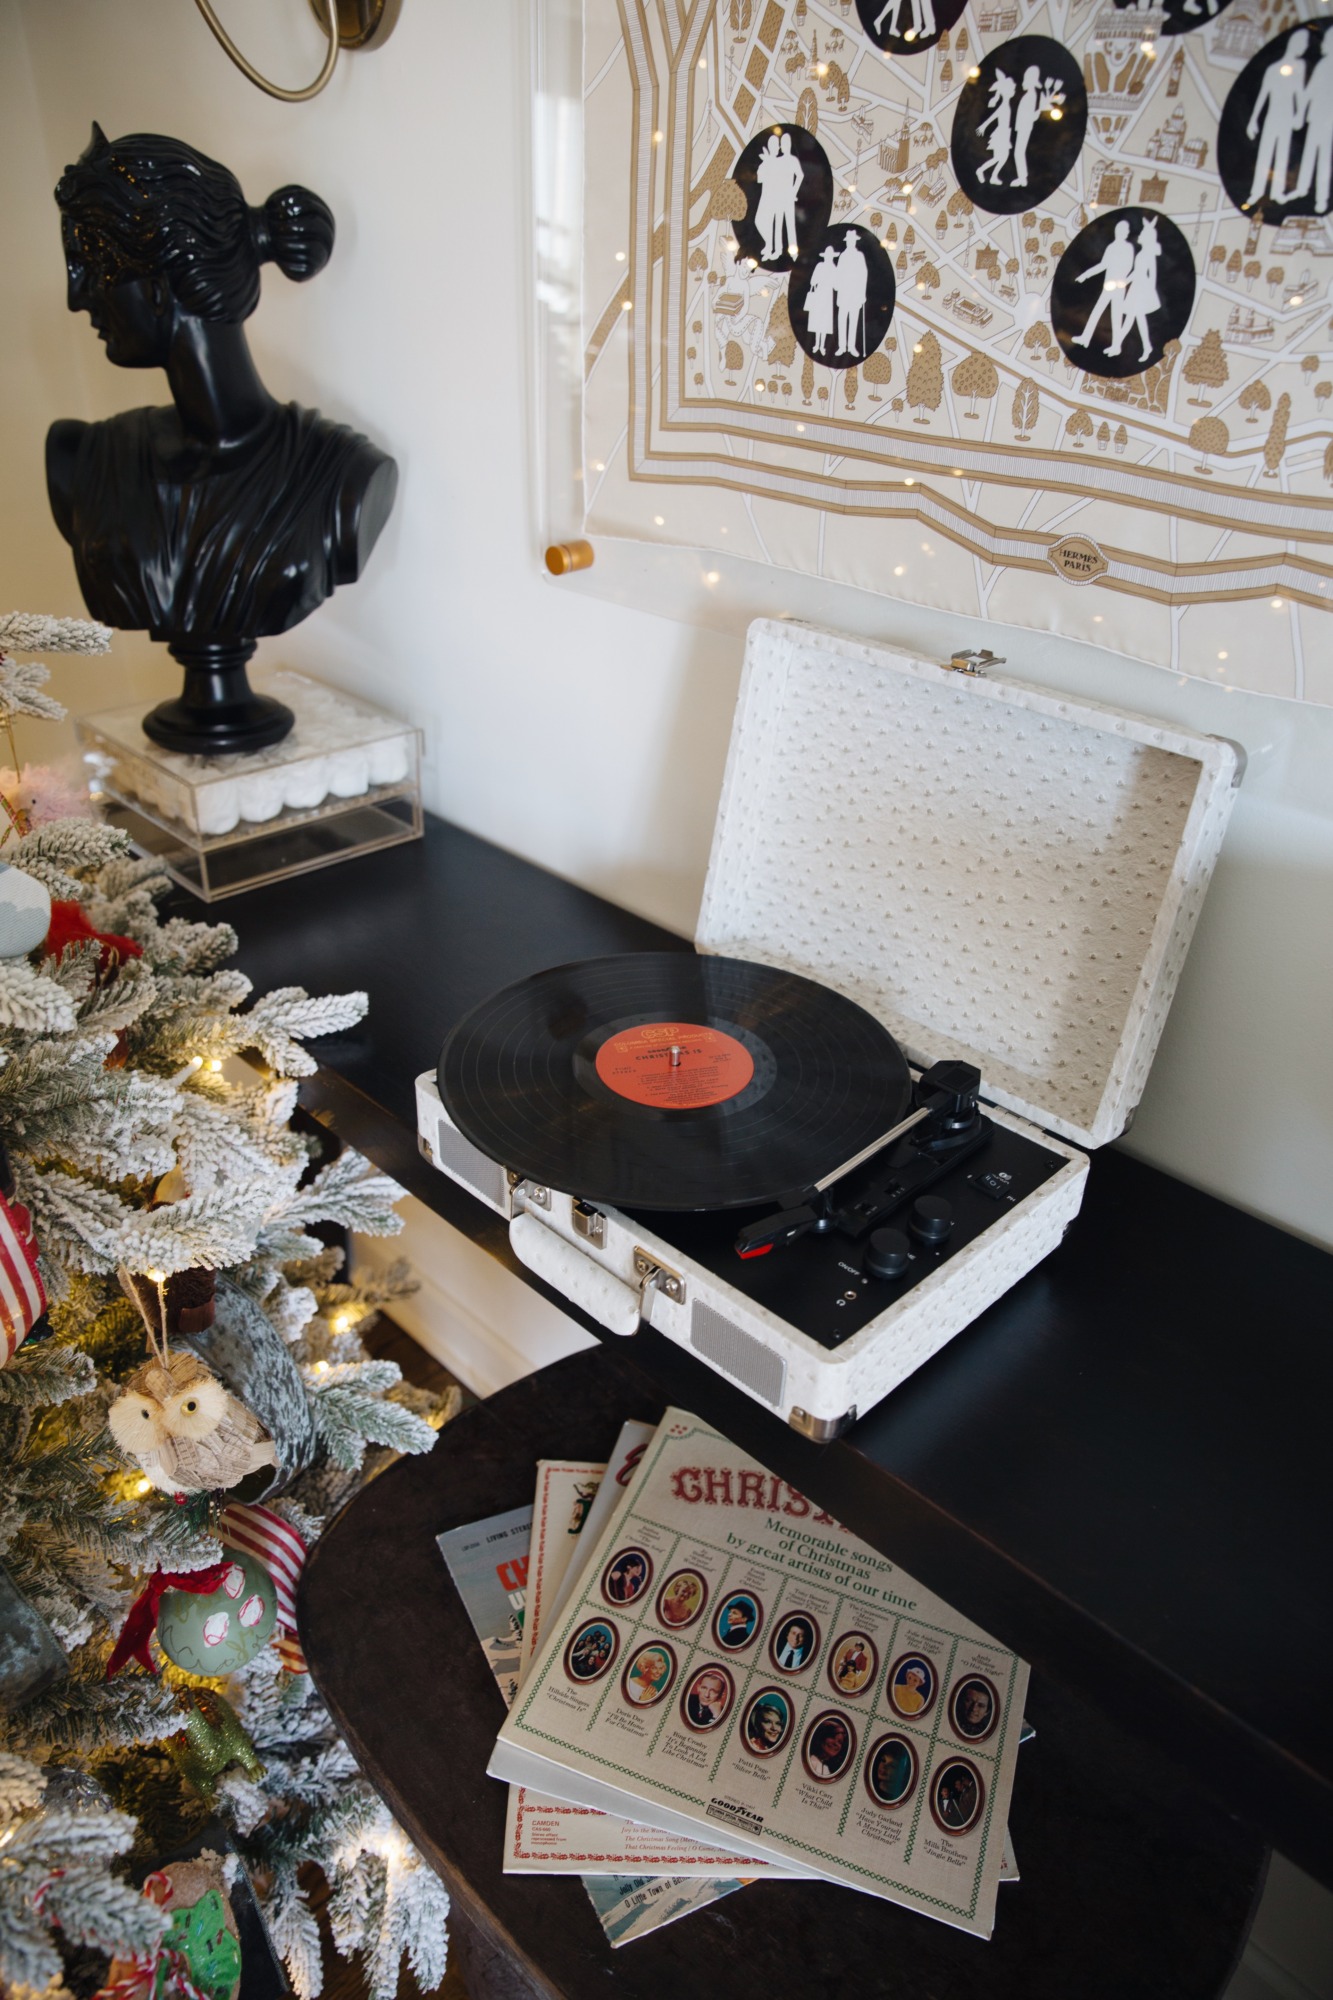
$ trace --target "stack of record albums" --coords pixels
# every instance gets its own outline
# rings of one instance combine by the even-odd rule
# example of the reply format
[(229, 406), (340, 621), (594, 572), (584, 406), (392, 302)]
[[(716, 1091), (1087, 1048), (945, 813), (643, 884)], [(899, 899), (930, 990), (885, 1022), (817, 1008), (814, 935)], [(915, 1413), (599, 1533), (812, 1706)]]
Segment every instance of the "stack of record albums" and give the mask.
[(488, 1770), (509, 1785), (504, 1871), (580, 1875), (612, 1945), (624, 1944), (764, 1877), (829, 1880), (909, 1907), (983, 1937), (992, 1933), (998, 1884), (1018, 1878), (1007, 1829), (1028, 1666), (689, 1412), (669, 1408), (659, 1425), (625, 1424), (609, 1465), (540, 1461), (533, 1505), (440, 1535), (440, 1547), (509, 1707)]

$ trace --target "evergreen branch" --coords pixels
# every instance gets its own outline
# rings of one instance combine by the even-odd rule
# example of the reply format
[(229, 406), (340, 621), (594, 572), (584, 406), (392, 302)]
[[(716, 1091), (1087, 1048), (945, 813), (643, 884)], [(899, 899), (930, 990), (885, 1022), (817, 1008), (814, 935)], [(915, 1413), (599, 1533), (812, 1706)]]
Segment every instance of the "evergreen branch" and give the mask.
[(133, 1842), (134, 1822), (126, 1815), (111, 1810), (85, 1813), (46, 1804), (38, 1815), (11, 1827), (4, 1851), (6, 1863), (22, 1867), (36, 1866), (47, 1873), (93, 1859), (109, 1859), (127, 1852)]
[(83, 1650), (77, 1670), (8, 1718), (11, 1746), (57, 1756), (64, 1753), (86, 1754), (91, 1750), (159, 1740), (177, 1733), (183, 1724), (173, 1691), (153, 1676), (126, 1672), (109, 1682), (104, 1679), (104, 1658)]
[(0, 960), (0, 1024), (32, 1033), (53, 1034), (67, 1033), (76, 1027), (76, 1016), (73, 1000), (55, 980), (30, 966), (26, 959)]
[(12, 1053), (0, 1072), (0, 1116), (4, 1119), (7, 1133), (23, 1134), (29, 1117), (81, 1103), (90, 1097), (115, 1090), (114, 1072), (104, 1070), (105, 1057), (114, 1046), (114, 1035), (109, 1032), (55, 1041), (36, 1042)]
[(368, 1444), (385, 1445), (400, 1453), (415, 1454), (432, 1449), (437, 1434), (422, 1418), (387, 1401), (372, 1391), (349, 1383), (311, 1389), (310, 1401), (317, 1428), (336, 1464), (351, 1472), (359, 1468)]
[(171, 1132), (177, 1108), (177, 1092), (162, 1080), (138, 1070), (111, 1071), (93, 1096), (78, 1098), (54, 1115), (24, 1119), (23, 1150), (36, 1157), (58, 1158), (69, 1167), (109, 1180), (157, 1178), (177, 1163)]
[(78, 1011), (81, 1028), (118, 1033), (143, 1017), (158, 999), (158, 986), (152, 971), (143, 960), (131, 958), (122, 963), (114, 979), (104, 984), (95, 983)]
[(403, 1190), (386, 1175), (366, 1171), (367, 1161), (350, 1147), (316, 1176), (309, 1186), (299, 1191), (283, 1209), (280, 1217), (284, 1225), (331, 1222), (364, 1234), (395, 1234), (403, 1225), (395, 1213), (394, 1204), (403, 1198)]
[(95, 1366), (89, 1356), (55, 1342), (43, 1341), (23, 1346), (0, 1372), (0, 1403), (29, 1410), (62, 1404), (71, 1399), (89, 1395), (97, 1387)]
[(35, 651), (73, 654), (104, 654), (111, 648), (112, 628), (97, 621), (14, 612), (0, 616), (0, 649), (30, 652)]
[[(15, 861), (10, 864), (42, 884), (53, 899), (77, 902), (85, 889), (83, 883), (55, 861), (37, 854), (29, 854), (26, 838), (18, 849)], [(3, 679), (3, 668), (0, 666), (0, 683)]]
[(25, 1883), (0, 1879), (0, 1979), (19, 1996), (47, 1995), (49, 1989), (57, 1989), (62, 1976), (62, 1963), (45, 1925), (32, 1906), (31, 1894), (24, 1894)]
[(0, 1827), (34, 1809), (40, 1802), (46, 1783), (45, 1774), (30, 1761), (0, 1750)]
[(49, 669), (36, 662), (16, 662), (0, 652), (0, 707), (12, 717), (22, 716), (37, 719), (61, 721), (67, 712), (63, 705), (41, 691), (49, 678)]
[(364, 1016), (368, 1002), (365, 992), (312, 998), (300, 987), (273, 990), (256, 1003), (243, 1018), (244, 1045), (255, 1048), (272, 1068), (286, 1075), (309, 1075), (318, 1067), (315, 1061), (299, 1044), (299, 1040), (345, 1031)]
[(271, 1939), (286, 1968), (299, 2000), (316, 2000), (322, 1990), (323, 1974), (318, 1924), (298, 1883), (295, 1867), (284, 1863), (275, 1869), (271, 1894), (263, 1909)]
[(20, 850), (21, 864), (26, 870), (33, 859), (40, 859), (70, 870), (92, 870), (130, 854), (130, 839), (127, 833), (100, 820), (71, 816), (39, 825), (24, 837)]
[(170, 1920), (169, 1912), (146, 1899), (143, 1894), (99, 1868), (66, 1866), (61, 1878), (48, 1889), (45, 1899), (45, 1910), (72, 1942), (91, 1945), (118, 1958), (149, 1953), (163, 1936)]
[(56, 1170), (32, 1169), (25, 1179), (35, 1225), (48, 1255), (78, 1271), (110, 1273), (123, 1264), (136, 1273), (157, 1269), (169, 1274), (198, 1265), (218, 1270), (252, 1255), (262, 1214), (264, 1191), (229, 1186), (147, 1211), (134, 1208), (108, 1189), (100, 1188)]
[(211, 925), (175, 918), (158, 925), (155, 919), (152, 936), (139, 938), (153, 967), (162, 971), (182, 976), (207, 974), (230, 958), (237, 948), (238, 938), (233, 928), (225, 922)]

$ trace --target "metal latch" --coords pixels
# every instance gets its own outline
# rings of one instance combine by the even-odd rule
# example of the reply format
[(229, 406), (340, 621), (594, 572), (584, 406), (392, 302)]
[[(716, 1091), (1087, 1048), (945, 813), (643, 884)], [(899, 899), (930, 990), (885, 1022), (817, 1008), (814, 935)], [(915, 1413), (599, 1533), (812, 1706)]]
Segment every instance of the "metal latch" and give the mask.
[(548, 1187), (519, 1177), (510, 1170), (507, 1177), (515, 1209), (519, 1210), (529, 1207), (536, 1207), (549, 1210), (551, 1206), (551, 1193)]
[(642, 1249), (636, 1247), (634, 1253), (634, 1271), (640, 1282), (641, 1297), (646, 1304), (647, 1293), (654, 1288), (658, 1289), (672, 1302), (679, 1305), (685, 1303), (686, 1291), (684, 1281), (678, 1273), (661, 1264)]
[(571, 1217), (575, 1233), (597, 1248), (603, 1248), (605, 1243), (605, 1216), (585, 1202), (576, 1199), (572, 1204)]
[(985, 677), (991, 668), (1006, 664), (1005, 656), (997, 656), (987, 648), (967, 649), (953, 653), (946, 665), (949, 670), (974, 677)]
[(829, 1442), (843, 1433), (856, 1421), (857, 1410), (855, 1405), (838, 1417), (827, 1419), (816, 1418), (799, 1406), (794, 1406), (788, 1416), (788, 1423), (803, 1435), (817, 1443)]

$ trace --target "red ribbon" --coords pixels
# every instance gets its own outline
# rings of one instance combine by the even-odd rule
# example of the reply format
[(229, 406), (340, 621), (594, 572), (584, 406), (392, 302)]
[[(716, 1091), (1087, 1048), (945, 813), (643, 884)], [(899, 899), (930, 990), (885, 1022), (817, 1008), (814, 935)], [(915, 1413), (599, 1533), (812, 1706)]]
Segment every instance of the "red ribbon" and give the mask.
[(208, 1594), (220, 1586), (230, 1564), (223, 1562), (197, 1571), (181, 1574), (156, 1571), (132, 1606), (107, 1665), (106, 1678), (111, 1678), (132, 1659), (136, 1659), (153, 1675), (157, 1670), (148, 1645), (157, 1625), (161, 1598), (168, 1589), (175, 1589), (194, 1594)]

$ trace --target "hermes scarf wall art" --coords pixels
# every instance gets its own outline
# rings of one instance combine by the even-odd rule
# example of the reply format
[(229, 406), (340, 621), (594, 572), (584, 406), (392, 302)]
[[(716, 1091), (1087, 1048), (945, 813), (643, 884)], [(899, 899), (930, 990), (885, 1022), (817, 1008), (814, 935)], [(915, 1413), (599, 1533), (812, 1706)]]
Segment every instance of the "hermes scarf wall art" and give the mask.
[(1169, 0), (1147, 7), (1098, 0), (606, 0), (584, 0), (584, 465), (587, 531), (727, 551), (911, 600), (1092, 641), (1225, 685), (1333, 703), (1333, 379), (1329, 289), (1333, 258), (1333, 19), (1303, 18), (1306, 0)]

